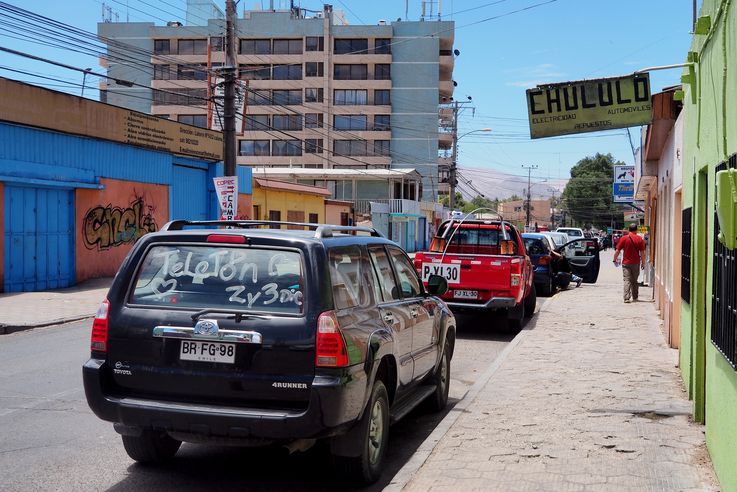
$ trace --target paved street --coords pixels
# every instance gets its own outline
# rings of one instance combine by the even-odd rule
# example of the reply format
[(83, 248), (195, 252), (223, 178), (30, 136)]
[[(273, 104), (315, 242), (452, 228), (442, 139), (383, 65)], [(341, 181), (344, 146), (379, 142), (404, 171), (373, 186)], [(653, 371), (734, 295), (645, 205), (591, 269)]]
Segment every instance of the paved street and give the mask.
[[(228, 489), (245, 486), (250, 490), (330, 490), (338, 487), (324, 471), (331, 469), (328, 455), (322, 446), (286, 457), (280, 449), (256, 450), (210, 446), (183, 445), (176, 462), (169, 467), (154, 469), (136, 465), (125, 453), (119, 438), (110, 424), (97, 419), (87, 407), (81, 384), (81, 365), (88, 354), (90, 320), (0, 336), (0, 468), (2, 475), (0, 490), (211, 490), (217, 487)], [(450, 396), (452, 405), (460, 399), (511, 340), (512, 335), (497, 332), (464, 317), (459, 333)], [(429, 414), (422, 410), (417, 410), (393, 427), (384, 478), (370, 490), (381, 490), (411, 457), (414, 451), (433, 430), (445, 414)]]
[(458, 405), (408, 465), (396, 476), (391, 490), (421, 491), (432, 490), (568, 491), (673, 490), (718, 490), (704, 443), (703, 427), (690, 422), (691, 403), (686, 399), (676, 366), (678, 353), (666, 346), (652, 302), (650, 288), (641, 289), (640, 302), (625, 305), (621, 298), (621, 269), (613, 268), (610, 252), (603, 254), (601, 274), (598, 283), (556, 295), (514, 342), (518, 343), (484, 385), (473, 389), (468, 399)]

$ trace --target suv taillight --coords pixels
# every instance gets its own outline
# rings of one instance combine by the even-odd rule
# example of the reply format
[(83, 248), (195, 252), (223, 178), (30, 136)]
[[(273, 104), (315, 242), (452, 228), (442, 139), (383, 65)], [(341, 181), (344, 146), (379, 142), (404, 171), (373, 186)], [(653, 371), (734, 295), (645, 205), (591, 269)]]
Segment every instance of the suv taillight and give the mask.
[(337, 318), (334, 311), (326, 311), (318, 317), (317, 325), (316, 346), (316, 367), (344, 367), (348, 366), (347, 348), (338, 324)]
[(91, 336), (91, 350), (98, 352), (106, 352), (107, 348), (108, 328), (109, 300), (105, 299), (100, 305), (94, 318)]

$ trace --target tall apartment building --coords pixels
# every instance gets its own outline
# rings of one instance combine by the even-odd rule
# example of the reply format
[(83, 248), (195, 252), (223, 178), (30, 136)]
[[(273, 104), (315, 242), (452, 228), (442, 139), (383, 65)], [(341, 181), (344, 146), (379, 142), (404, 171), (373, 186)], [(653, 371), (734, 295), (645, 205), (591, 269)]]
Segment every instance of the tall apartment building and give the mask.
[[(326, 4), (321, 12), (310, 12), (300, 9), (241, 12), (236, 24), (238, 69), (245, 98), (244, 130), (238, 134), (238, 164), (263, 168), (286, 167), (299, 168), (351, 169), (367, 174), (373, 169), (416, 169), (422, 177), (422, 192), (413, 198), (434, 201), (439, 193), (438, 150), (449, 146), (450, 140), (438, 130), (438, 106), (452, 99), (454, 23), (446, 21), (378, 21), (377, 25), (348, 25), (342, 13)], [(223, 18), (207, 19), (188, 11), (188, 25), (171, 22), (166, 26), (156, 26), (152, 23), (100, 23), (97, 32), (108, 41), (107, 73), (115, 79), (135, 82), (162, 91), (117, 85), (109, 80), (100, 87), (106, 102), (204, 127), (218, 122), (221, 112), (218, 106), (209, 114), (206, 99), (212, 95), (207, 83), (213, 84), (212, 72), (225, 63)], [(118, 41), (150, 51), (151, 70), (146, 71), (127, 63), (113, 63), (129, 53)], [(189, 0), (188, 8), (205, 13), (204, 0)]]

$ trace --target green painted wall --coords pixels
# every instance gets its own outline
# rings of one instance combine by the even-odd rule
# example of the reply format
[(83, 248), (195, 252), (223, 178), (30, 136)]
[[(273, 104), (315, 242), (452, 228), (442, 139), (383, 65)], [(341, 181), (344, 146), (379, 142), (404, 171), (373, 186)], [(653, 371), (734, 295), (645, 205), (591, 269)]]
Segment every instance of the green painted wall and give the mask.
[(710, 16), (711, 24), (708, 34), (694, 34), (690, 51), (698, 54), (698, 59), (689, 81), (689, 69), (684, 70), (684, 128), (683, 207), (693, 206), (692, 249), (691, 304), (683, 304), (681, 310), (682, 322), (681, 371), (690, 396), (694, 401), (694, 419), (705, 422), (707, 444), (723, 491), (737, 491), (737, 373), (710, 342), (713, 261), (712, 256), (715, 166), (737, 151), (737, 35), (737, 0), (704, 0), (699, 17)]

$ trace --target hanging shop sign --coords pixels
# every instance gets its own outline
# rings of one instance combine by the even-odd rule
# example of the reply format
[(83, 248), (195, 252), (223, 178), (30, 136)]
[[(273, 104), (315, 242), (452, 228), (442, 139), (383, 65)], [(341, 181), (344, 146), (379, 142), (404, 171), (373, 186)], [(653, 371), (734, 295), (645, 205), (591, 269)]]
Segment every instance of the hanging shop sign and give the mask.
[(235, 220), (237, 213), (237, 200), (238, 180), (237, 176), (226, 176), (224, 177), (217, 177), (213, 179), (221, 213), (220, 216), (220, 220)]
[(652, 107), (650, 93), (649, 74), (644, 73), (620, 77), (592, 80), (576, 81), (542, 85), (527, 91), (528, 114), (531, 139), (622, 128), (647, 124), (651, 121)]
[(635, 166), (631, 165), (622, 165), (618, 166), (614, 166), (613, 187), (613, 203), (631, 203), (634, 201), (635, 185), (634, 180)]

